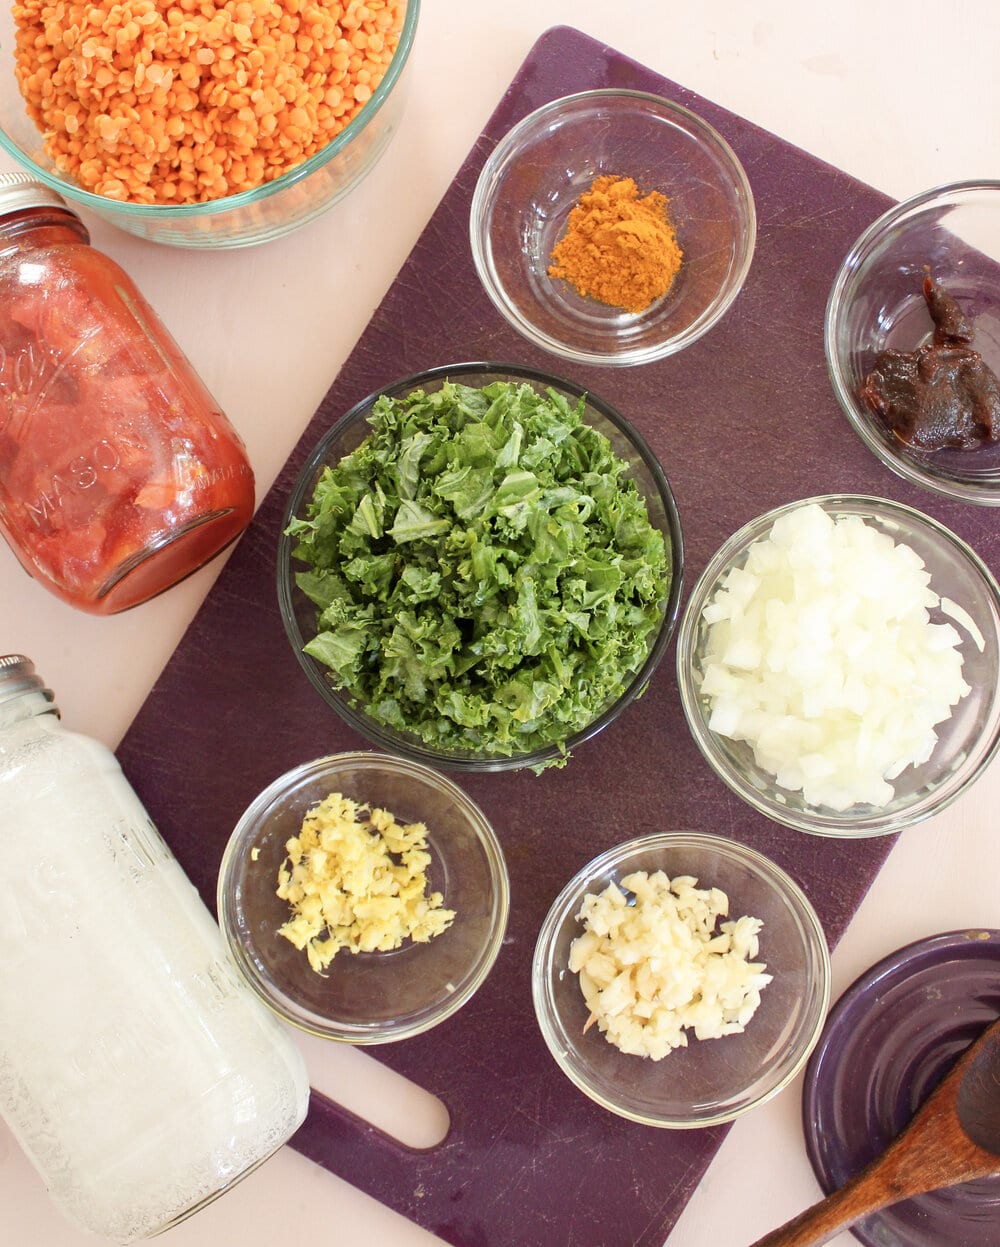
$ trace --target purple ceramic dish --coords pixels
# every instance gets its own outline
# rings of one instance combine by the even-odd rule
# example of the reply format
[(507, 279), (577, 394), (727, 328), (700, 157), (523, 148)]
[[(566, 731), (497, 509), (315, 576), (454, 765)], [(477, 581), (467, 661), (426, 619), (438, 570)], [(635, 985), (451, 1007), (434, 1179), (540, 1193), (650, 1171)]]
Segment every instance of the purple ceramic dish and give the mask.
[[(897, 1136), (956, 1058), (1000, 1012), (1000, 930), (970, 929), (936, 935), (901, 948), (867, 971), (843, 994), (831, 1012), (823, 1035), (807, 1066), (802, 1104), (807, 1154), (826, 1194), (844, 1184)], [(852, 1233), (869, 1247), (1000, 1247), (1000, 1179), (989, 1179), (931, 1193), (884, 1209), (853, 1226)]]

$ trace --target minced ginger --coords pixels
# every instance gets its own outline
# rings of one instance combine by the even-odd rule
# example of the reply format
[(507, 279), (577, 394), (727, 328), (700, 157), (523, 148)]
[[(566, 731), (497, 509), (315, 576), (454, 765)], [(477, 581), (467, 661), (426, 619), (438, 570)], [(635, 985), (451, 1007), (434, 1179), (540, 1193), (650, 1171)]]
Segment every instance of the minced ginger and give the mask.
[(427, 893), (427, 870), (432, 860), (427, 848), (427, 827), (422, 823), (400, 824), (387, 810), (363, 806), (339, 793), (333, 793), (307, 812), (299, 835), (286, 841), (286, 858), (279, 869), (277, 895), (289, 903), (293, 916), (279, 928), (279, 934), (307, 953), (311, 968), (322, 975), (341, 948), (356, 953), (398, 949), (406, 938), (423, 943), (444, 931), (454, 921), (455, 911), (443, 907), (441, 892)]

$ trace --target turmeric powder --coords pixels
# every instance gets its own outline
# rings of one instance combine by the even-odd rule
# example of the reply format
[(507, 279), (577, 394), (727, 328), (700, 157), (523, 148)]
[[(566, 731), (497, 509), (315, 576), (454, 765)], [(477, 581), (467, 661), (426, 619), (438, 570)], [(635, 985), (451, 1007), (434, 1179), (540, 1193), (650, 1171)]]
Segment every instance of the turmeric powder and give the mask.
[(641, 198), (634, 179), (603, 175), (594, 180), (588, 192), (584, 193), (569, 215), (567, 230), (552, 251), (549, 276), (569, 281), (580, 294), (633, 313), (642, 312), (671, 288), (683, 258), (667, 213), (667, 198), (656, 190)]

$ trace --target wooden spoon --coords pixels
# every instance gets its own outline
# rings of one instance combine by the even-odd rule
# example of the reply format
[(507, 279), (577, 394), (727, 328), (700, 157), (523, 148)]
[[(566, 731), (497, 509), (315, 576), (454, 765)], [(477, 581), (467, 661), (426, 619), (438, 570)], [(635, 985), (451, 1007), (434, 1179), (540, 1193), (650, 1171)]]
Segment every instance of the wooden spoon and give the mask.
[(960, 1057), (904, 1130), (885, 1151), (837, 1191), (758, 1241), (751, 1247), (817, 1247), (868, 1214), (913, 1196), (972, 1180), (1000, 1175), (1000, 1022), (999, 1018)]

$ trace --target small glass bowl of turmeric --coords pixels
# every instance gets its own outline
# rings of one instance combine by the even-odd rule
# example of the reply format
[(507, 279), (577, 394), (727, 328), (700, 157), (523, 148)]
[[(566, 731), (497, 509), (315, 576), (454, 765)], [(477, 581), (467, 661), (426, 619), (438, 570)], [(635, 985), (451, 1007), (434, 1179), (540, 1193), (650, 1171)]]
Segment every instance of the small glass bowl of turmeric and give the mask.
[(752, 259), (756, 236), (756, 216), (752, 191), (739, 160), (722, 136), (688, 109), (656, 95), (631, 90), (603, 89), (572, 94), (536, 109), (503, 137), (486, 161), (475, 188), (470, 215), (470, 241), (475, 268), (492, 303), (516, 329), (537, 346), (580, 364), (629, 365), (646, 363), (671, 355), (696, 341), (720, 320), (740, 291)]
[(112, 0), (15, 0), (0, 11), (0, 147), (37, 178), (69, 200), (122, 229), (151, 241), (192, 248), (243, 247), (280, 237), (316, 218), (353, 189), (378, 161), (398, 127), (404, 104), (403, 79), (419, 16), (420, 0), (319, 0), (307, 9), (295, 0), (222, 0), (207, 8), (193, 0)]

